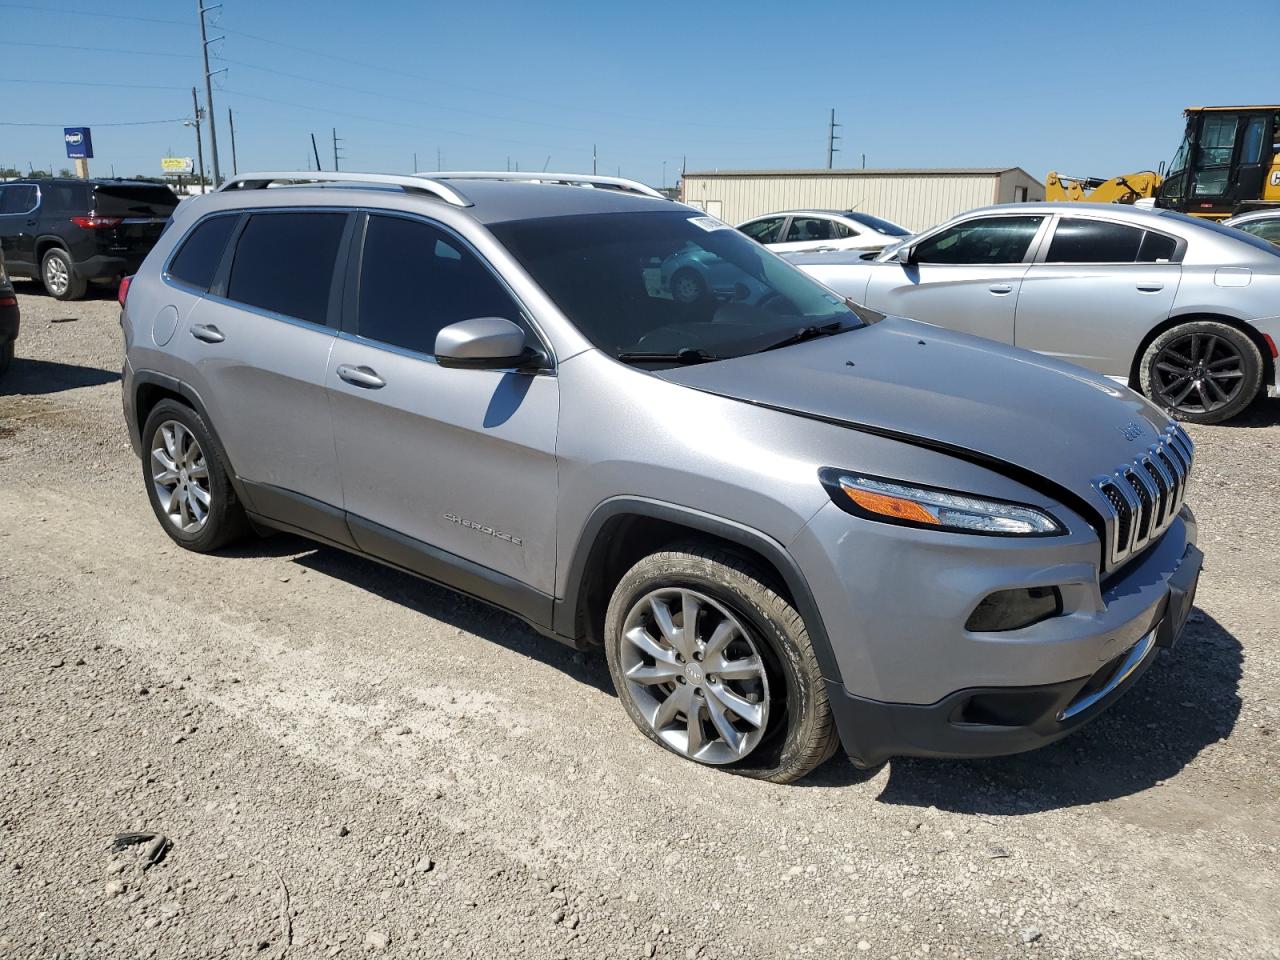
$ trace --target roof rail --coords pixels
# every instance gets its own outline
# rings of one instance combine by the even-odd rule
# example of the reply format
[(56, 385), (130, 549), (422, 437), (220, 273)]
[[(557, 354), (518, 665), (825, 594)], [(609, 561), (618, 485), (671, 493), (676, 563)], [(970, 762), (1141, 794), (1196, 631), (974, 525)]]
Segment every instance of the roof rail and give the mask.
[(296, 185), (315, 184), (361, 184), (397, 186), (408, 192), (419, 192), (429, 194), (451, 205), (462, 207), (471, 206), (472, 202), (449, 186), (424, 176), (412, 175), (357, 173), (342, 171), (315, 171), (295, 172), (259, 172), (232, 176), (219, 188), (219, 192), (256, 189), (264, 189), (274, 184), (292, 184)]
[(432, 180), (490, 180), (592, 186), (631, 192), (659, 199), (667, 199), (664, 195), (648, 185), (634, 180), (618, 177), (564, 173), (532, 172), (445, 171), (431, 174)]

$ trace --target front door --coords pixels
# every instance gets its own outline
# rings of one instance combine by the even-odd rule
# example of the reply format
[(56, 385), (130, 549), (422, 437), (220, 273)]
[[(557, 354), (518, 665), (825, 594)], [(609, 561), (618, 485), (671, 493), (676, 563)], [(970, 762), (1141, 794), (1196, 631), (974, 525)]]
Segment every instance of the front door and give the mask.
[(38, 264), (34, 263), (35, 236), (38, 224), (38, 190), (36, 186), (27, 184), (12, 184), (0, 188), (0, 246), (8, 271), (24, 276), (38, 276)]
[(1144, 335), (1169, 316), (1180, 281), (1181, 267), (1174, 260), (1178, 241), (1170, 236), (1128, 224), (1085, 217), (1060, 217), (1042, 262), (1032, 264), (1023, 280), (1016, 313), (1016, 345), (1072, 362), (1109, 376), (1127, 380), (1135, 353)]
[(475, 317), (500, 316), (522, 325), (535, 337), (526, 315), (507, 288), (464, 240), (441, 226), (408, 216), (371, 214), (363, 236), (358, 283), (327, 373), (346, 511), (354, 537), (361, 548), (532, 616), (527, 588), (549, 597), (554, 589), (557, 472), (555, 449), (559, 393), (555, 374), (442, 367), (433, 358), (436, 333), (448, 324)]
[(956, 223), (914, 244), (915, 263), (904, 263), (893, 261), (876, 264), (866, 293), (866, 304), (877, 310), (1008, 343), (1013, 343), (1015, 310), (1023, 277), (1028, 268), (1026, 260), (1046, 218), (1042, 215), (984, 216)]

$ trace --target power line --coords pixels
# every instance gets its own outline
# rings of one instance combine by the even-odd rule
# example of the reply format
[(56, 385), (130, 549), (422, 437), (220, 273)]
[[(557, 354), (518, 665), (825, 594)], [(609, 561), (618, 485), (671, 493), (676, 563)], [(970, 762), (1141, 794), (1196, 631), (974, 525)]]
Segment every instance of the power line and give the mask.
[[(138, 121), (112, 122), (96, 122), (81, 124), (85, 126), (96, 127), (136, 126), (181, 123), (187, 118), (173, 118), (175, 119)], [(64, 128), (70, 124), (59, 123), (0, 121), (0, 126)]]
[(46, 85), (75, 86), (84, 86), (106, 88), (163, 90), (180, 90), (185, 91), (185, 87), (166, 85), (134, 84), (94, 81), (72, 81), (0, 77), (0, 82), (9, 83), (22, 83)]
[(42, 13), (67, 14), (84, 17), (94, 17), (98, 18), (189, 27), (191, 21), (183, 21), (130, 15), (114, 14), (68, 8), (53, 8), (32, 4), (0, 3), (0, 9), (9, 9), (33, 11)]
[(0, 45), (53, 49), (97, 53), (114, 53), (135, 56), (151, 56), (186, 59), (195, 59), (195, 55), (175, 53), (161, 51), (128, 49), (97, 46), (89, 46), (5, 40), (0, 40)]

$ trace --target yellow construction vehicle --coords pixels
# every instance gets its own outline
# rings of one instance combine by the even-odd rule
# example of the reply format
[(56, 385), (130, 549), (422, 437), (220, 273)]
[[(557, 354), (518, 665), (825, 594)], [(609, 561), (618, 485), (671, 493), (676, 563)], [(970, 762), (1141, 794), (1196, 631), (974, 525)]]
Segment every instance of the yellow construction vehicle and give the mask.
[(1193, 107), (1185, 109), (1186, 128), (1183, 140), (1164, 174), (1149, 170), (1106, 179), (1064, 176), (1052, 171), (1046, 176), (1046, 199), (1052, 201), (1077, 201), (1133, 203), (1150, 198), (1156, 206), (1218, 220), (1251, 210), (1280, 206), (1280, 105)]

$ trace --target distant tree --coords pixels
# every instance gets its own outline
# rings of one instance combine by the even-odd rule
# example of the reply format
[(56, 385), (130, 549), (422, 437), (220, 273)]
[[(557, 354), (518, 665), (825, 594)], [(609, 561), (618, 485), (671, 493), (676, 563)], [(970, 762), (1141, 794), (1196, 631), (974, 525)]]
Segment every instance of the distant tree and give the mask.
[(0, 167), (0, 179), (12, 179), (22, 176), (22, 172), (16, 168), (12, 167)]
[(39, 169), (34, 169), (25, 176), (37, 178), (46, 178), (52, 176), (51, 171)]
[(75, 176), (75, 174), (73, 170), (63, 167), (58, 172), (59, 177), (69, 178)]

